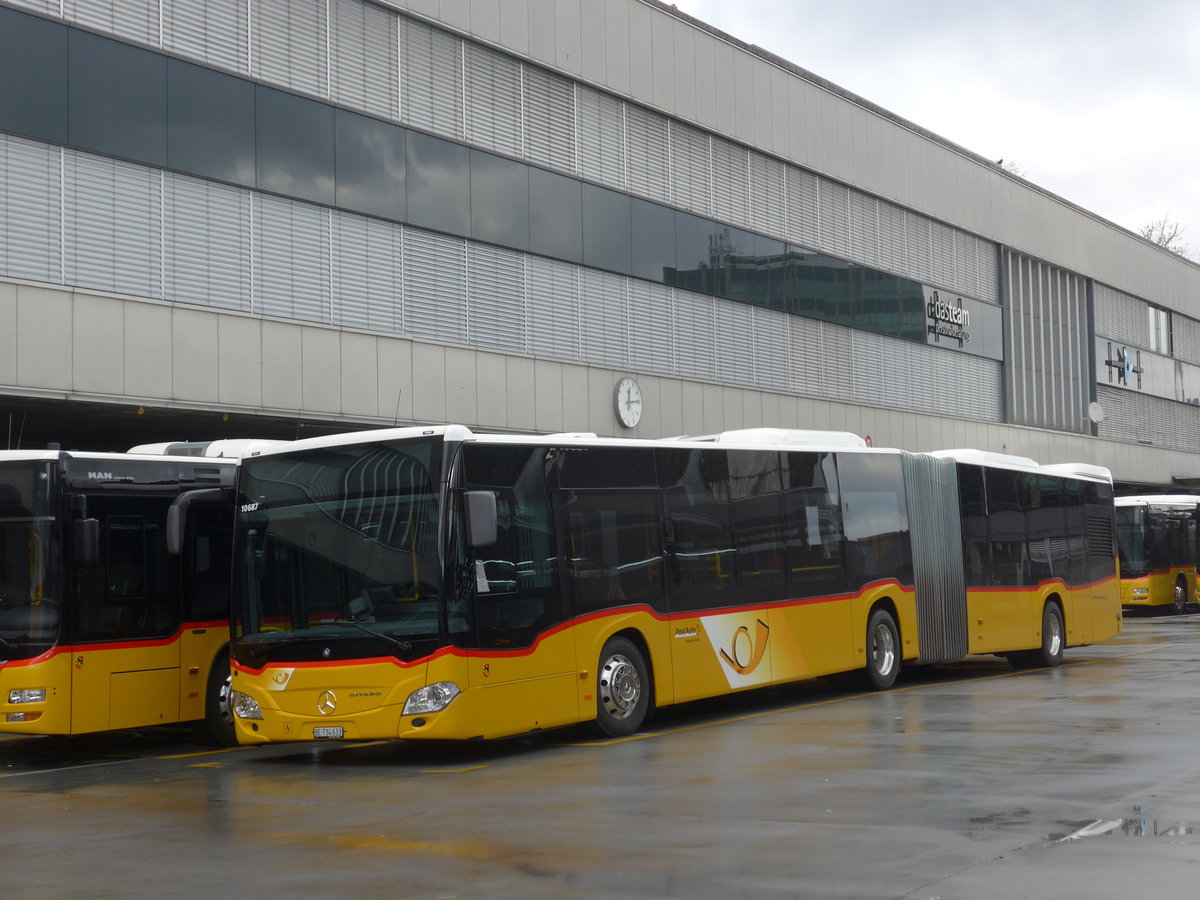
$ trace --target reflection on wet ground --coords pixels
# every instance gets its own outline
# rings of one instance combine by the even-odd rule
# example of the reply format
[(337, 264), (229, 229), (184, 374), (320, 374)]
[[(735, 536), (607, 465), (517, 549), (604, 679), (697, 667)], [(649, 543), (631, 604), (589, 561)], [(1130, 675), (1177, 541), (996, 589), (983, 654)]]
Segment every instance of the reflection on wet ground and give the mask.
[(1175, 839), (1186, 838), (1185, 843), (1200, 843), (1200, 823), (1165, 820), (1149, 817), (1140, 806), (1133, 806), (1131, 816), (1112, 819), (1100, 819), (1084, 823), (1061, 823), (1066, 826), (1075, 829), (1067, 833), (1048, 837), (1051, 841), (1058, 843), (1086, 838), (1119, 836), (1137, 838), (1154, 838)]

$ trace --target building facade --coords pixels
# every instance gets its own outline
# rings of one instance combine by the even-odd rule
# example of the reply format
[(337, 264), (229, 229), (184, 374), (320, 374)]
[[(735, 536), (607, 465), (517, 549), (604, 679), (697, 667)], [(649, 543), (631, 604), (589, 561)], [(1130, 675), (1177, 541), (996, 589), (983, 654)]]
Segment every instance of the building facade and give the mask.
[[(1200, 268), (856, 96), (652, 0), (411, 0), (0, 0), (0, 411), (41, 436), (100, 409), (115, 423), (137, 412), (136, 440), (284, 434), (297, 423), (326, 428), (453, 421), (485, 429), (661, 436), (764, 425), (856, 431), (878, 444), (915, 450), (961, 447), (1107, 465), (1123, 483), (1164, 485), (1200, 477)], [(627, 381), (631, 377), (641, 402), (631, 416)]]

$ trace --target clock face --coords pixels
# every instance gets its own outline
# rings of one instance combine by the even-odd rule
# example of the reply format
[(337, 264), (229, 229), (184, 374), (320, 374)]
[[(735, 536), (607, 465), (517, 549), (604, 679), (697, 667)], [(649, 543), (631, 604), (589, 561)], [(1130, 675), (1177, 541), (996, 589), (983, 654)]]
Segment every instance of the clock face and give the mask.
[(640, 386), (634, 378), (626, 376), (619, 380), (615, 390), (614, 399), (617, 416), (622, 425), (628, 428), (633, 428), (638, 424), (642, 412), (643, 400)]

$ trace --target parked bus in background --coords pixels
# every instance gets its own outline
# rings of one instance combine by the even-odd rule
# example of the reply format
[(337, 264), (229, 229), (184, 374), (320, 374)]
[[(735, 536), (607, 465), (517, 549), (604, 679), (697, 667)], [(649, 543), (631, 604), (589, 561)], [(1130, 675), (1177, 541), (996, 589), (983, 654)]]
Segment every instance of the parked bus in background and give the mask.
[(1097, 466), (1039, 466), (1032, 460), (959, 451), (928, 455), (870, 448), (851, 435), (757, 429), (692, 440), (604, 439), (589, 435), (478, 435), (458, 425), (318, 437), (248, 453), (239, 462), (234, 559), (232, 700), (240, 743), (324, 739), (487, 739), (591, 721), (607, 736), (631, 735), (655, 707), (816, 676), (861, 670), (876, 689), (892, 686), (904, 661), (939, 664), (977, 654), (1003, 654), (1015, 665), (1057, 665), (1065, 647), (1106, 640), (1121, 630), (1110, 474)]
[[(0, 451), (0, 733), (65, 735), (195, 721), (207, 738), (224, 746), (235, 742), (228, 702), (228, 607), (234, 458), (219, 458), (235, 441), (206, 445), (157, 445), (126, 454), (49, 451)], [(190, 506), (183, 544), (169, 553), (166, 524), (173, 504)]]
[(1183, 613), (1196, 596), (1196, 570), (1197, 562), (1196, 519), (1198, 498), (1193, 495), (1160, 494), (1118, 497), (1115, 502), (1120, 568), (1122, 605), (1127, 608)]

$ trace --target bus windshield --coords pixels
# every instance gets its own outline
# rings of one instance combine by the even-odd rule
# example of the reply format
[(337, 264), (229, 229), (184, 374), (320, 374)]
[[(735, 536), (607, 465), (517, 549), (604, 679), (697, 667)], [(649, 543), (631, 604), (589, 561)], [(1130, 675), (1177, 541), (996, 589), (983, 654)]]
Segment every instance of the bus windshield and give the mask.
[(1120, 578), (1133, 578), (1144, 577), (1150, 573), (1151, 565), (1147, 538), (1146, 511), (1144, 507), (1136, 506), (1118, 506), (1115, 511), (1119, 558)]
[(254, 668), (274, 659), (303, 660), (392, 655), (407, 660), (426, 652), (439, 639), (438, 482), (440, 438), (424, 438), (268, 455), (244, 460), (239, 475), (238, 526), (234, 568), (235, 658)]
[(49, 500), (53, 471), (49, 462), (0, 463), (0, 660), (30, 659), (49, 649), (57, 641), (61, 616), (61, 605), (57, 582), (53, 575), (58, 554), (56, 518)]

